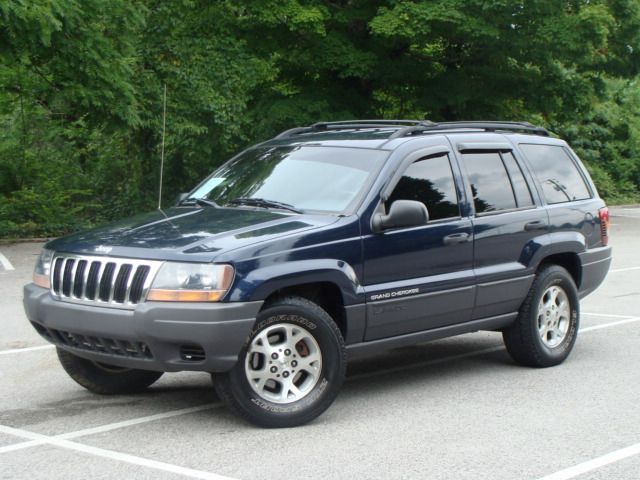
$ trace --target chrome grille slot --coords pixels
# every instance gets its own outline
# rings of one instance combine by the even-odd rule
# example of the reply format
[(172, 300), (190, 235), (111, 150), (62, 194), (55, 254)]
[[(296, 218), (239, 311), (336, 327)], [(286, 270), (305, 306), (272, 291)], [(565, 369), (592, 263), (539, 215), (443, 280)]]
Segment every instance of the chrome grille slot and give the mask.
[(85, 297), (89, 300), (95, 299), (97, 286), (97, 282), (98, 276), (100, 271), (101, 263), (96, 261), (92, 261), (87, 280), (85, 288)]
[(130, 286), (129, 297), (131, 302), (135, 303), (139, 302), (141, 297), (143, 293), (143, 288), (145, 279), (149, 274), (150, 267), (142, 265), (138, 268), (133, 276), (132, 281)]
[(86, 268), (87, 262), (86, 260), (79, 260), (77, 264), (74, 280), (73, 295), (78, 298), (82, 297), (82, 293), (84, 285), (86, 282), (84, 279), (84, 273)]
[(63, 276), (62, 287), (62, 294), (65, 296), (70, 296), (72, 281), (72, 274), (75, 261), (74, 259), (67, 259), (65, 263)]
[(116, 266), (114, 262), (108, 262), (105, 266), (100, 282), (99, 294), (98, 299), (104, 302), (108, 302), (112, 296), (113, 286), (113, 279), (114, 273)]
[(117, 308), (134, 308), (136, 304), (144, 299), (154, 276), (163, 262), (155, 261), (106, 257), (59, 254), (55, 256), (51, 273), (51, 292), (54, 297), (62, 301), (74, 303), (89, 304)]
[(113, 299), (115, 302), (122, 303), (124, 302), (126, 297), (127, 285), (131, 270), (132, 270), (132, 265), (128, 264), (123, 264), (119, 271), (114, 284), (113, 295)]
[(54, 263), (53, 273), (52, 274), (53, 278), (52, 285), (52, 289), (55, 294), (60, 293), (61, 279), (61, 274), (62, 266), (64, 262), (64, 258), (57, 258)]

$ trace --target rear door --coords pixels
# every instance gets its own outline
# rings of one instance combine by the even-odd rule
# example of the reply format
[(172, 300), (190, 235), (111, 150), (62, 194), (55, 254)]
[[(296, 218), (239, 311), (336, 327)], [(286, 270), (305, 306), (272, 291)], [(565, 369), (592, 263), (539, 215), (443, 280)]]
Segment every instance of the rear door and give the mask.
[(534, 271), (531, 262), (535, 254), (548, 240), (549, 223), (546, 211), (541, 206), (529, 172), (514, 152), (511, 144), (474, 143), (458, 145), (461, 166), (465, 174), (467, 194), (472, 199), (474, 244), (473, 265), (477, 281), (476, 300), (471, 319), (500, 316), (517, 311), (532, 283)]
[(460, 205), (464, 195), (459, 168), (448, 151), (422, 157), (405, 166), (401, 176), (383, 207), (387, 213), (393, 201), (402, 199), (420, 201), (427, 207), (430, 217), (428, 224), (417, 227), (395, 229), (376, 234), (370, 230), (370, 218), (363, 219), (364, 278), (367, 306), (367, 326), (365, 341), (435, 328), (445, 325), (467, 321), (471, 318), (474, 296), (472, 224), (469, 218), (461, 215)]

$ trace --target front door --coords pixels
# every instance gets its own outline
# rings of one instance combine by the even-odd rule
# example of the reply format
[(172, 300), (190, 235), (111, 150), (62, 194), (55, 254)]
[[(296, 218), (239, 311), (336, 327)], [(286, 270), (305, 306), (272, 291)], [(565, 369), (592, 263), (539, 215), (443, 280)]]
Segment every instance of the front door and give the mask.
[[(366, 341), (430, 329), (470, 320), (474, 302), (473, 244), (471, 219), (460, 215), (460, 200), (463, 196), (458, 168), (445, 153), (420, 159), (408, 166), (383, 207), (388, 212), (392, 201), (403, 199), (421, 201), (427, 207), (430, 218), (426, 225), (366, 234), (363, 239), (364, 257), (364, 284), (367, 306), (367, 320)], [(363, 226), (363, 231), (370, 231), (368, 224)]]

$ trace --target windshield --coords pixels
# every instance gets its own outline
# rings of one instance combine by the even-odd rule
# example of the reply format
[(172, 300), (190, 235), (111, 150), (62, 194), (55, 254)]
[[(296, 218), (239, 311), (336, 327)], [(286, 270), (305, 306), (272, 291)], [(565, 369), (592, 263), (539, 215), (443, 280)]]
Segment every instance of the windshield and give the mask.
[[(353, 148), (310, 146), (280, 146), (250, 149), (218, 169), (192, 192), (189, 198), (207, 200), (220, 206), (241, 205), (269, 208), (278, 208), (278, 203), (299, 210), (322, 211), (340, 213), (355, 205), (363, 193), (364, 188), (379, 169), (387, 155), (387, 151)], [(260, 199), (253, 202), (247, 199)]]

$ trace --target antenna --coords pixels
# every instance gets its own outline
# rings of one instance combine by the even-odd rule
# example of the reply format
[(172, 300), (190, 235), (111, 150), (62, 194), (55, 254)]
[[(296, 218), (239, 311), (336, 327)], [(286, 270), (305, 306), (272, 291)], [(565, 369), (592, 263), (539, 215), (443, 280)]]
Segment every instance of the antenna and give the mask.
[(161, 161), (160, 172), (159, 187), (158, 206), (158, 210), (161, 210), (162, 192), (163, 178), (164, 160), (165, 142), (166, 120), (166, 112), (167, 90), (167, 86), (165, 82), (164, 86), (163, 105), (163, 122), (162, 126), (161, 149)]

